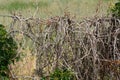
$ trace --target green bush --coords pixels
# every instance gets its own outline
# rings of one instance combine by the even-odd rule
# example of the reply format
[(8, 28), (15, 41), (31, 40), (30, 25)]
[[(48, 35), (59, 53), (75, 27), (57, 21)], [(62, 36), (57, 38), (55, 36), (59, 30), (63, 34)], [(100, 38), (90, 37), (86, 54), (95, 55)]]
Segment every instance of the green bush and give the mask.
[(120, 0), (118, 0), (117, 4), (116, 2), (113, 8), (111, 8), (111, 11), (114, 16), (118, 18), (120, 18)]
[[(52, 73), (50, 75), (49, 79), (52, 80), (76, 80), (74, 74), (70, 71), (67, 69), (54, 69), (56, 70)], [(44, 77), (40, 80), (47, 80), (49, 80)]]
[(0, 24), (0, 80), (9, 80), (9, 70), (8, 66), (12, 63), (14, 63), (14, 61), (19, 59), (19, 58), (17, 55), (16, 57), (17, 53), (17, 45), (15, 41), (14, 41), (12, 37), (7, 35), (7, 31), (5, 30), (3, 25)]

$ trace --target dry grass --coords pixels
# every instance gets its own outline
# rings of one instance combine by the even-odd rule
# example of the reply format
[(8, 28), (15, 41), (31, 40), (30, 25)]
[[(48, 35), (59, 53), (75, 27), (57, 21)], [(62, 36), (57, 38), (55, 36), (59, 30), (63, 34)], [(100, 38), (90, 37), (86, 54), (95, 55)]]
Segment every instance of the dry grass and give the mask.
[(21, 53), (22, 51), (25, 55), (21, 61), (17, 62), (13, 65), (11, 65), (11, 71), (14, 75), (14, 76), (20, 80), (21, 80), (25, 79), (22, 77), (27, 76), (33, 76), (34, 71), (35, 67), (35, 56), (31, 56), (31, 53), (29, 48), (27, 47), (26, 49), (21, 51)]

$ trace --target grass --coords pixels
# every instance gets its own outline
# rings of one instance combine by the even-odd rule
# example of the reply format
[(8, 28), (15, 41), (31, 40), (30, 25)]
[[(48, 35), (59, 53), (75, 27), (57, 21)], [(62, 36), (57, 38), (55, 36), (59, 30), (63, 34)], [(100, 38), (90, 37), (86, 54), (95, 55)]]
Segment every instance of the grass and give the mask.
[(39, 8), (43, 7), (47, 7), (49, 4), (46, 2), (41, 1), (37, 3), (37, 6), (36, 4), (32, 2), (28, 2), (27, 4), (27, 2), (15, 1), (7, 4), (4, 4), (0, 5), (0, 9), (3, 10), (12, 11), (21, 10), (29, 8), (36, 8), (36, 6), (41, 7)]
[[(11, 12), (16, 12), (14, 11), (20, 12), (21, 10), (22, 14), (29, 15), (29, 16), (36, 10), (36, 6), (40, 7), (39, 8), (39, 10), (36, 16), (38, 16), (44, 18), (51, 16), (54, 16), (63, 14), (65, 10), (67, 10), (71, 12), (71, 13), (76, 15), (77, 17), (81, 18), (86, 17), (90, 17), (90, 16), (95, 14), (95, 10), (98, 5), (99, 0), (26, 0), (28, 1), (22, 0), (8, 0), (10, 1), (4, 0), (0, 0), (0, 11), (2, 15), (2, 12), (6, 12), (4, 13), (9, 14)], [(105, 14), (106, 12), (107, 7), (110, 0), (103, 0), (103, 3), (101, 5), (101, 10), (100, 14)], [(29, 14), (28, 11), (31, 11)]]

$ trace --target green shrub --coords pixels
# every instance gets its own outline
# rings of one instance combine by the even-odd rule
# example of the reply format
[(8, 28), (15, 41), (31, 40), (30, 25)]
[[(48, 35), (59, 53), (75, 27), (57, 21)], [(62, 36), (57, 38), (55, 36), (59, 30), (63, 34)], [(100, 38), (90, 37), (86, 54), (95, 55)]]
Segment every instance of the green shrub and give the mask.
[(116, 2), (113, 8), (111, 8), (111, 11), (114, 16), (120, 18), (120, 0), (118, 0), (117, 4)]
[(8, 36), (6, 30), (5, 30), (3, 25), (0, 24), (0, 80), (9, 80), (9, 70), (8, 66), (12, 63), (14, 63), (15, 60), (19, 60), (20, 57), (16, 56), (17, 54), (17, 44), (16, 43), (11, 36)]
[[(54, 69), (56, 70), (52, 73), (50, 75), (49, 79), (52, 80), (76, 80), (73, 73), (67, 69)], [(49, 80), (44, 77), (40, 80), (47, 80)]]

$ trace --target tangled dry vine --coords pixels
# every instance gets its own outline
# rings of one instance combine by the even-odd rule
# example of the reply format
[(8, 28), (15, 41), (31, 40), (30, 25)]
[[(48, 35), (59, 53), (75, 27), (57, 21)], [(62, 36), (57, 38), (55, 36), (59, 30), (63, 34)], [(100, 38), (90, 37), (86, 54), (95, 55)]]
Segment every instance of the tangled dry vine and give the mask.
[[(14, 15), (12, 16), (8, 16), (6, 17), (11, 17), (13, 20), (10, 27), (9, 33), (15, 38), (16, 34), (21, 34), (26, 37), (27, 37), (32, 41), (34, 48), (34, 56), (35, 54), (37, 59), (36, 62), (36, 67), (35, 74), (39, 77), (46, 76), (46, 77), (57, 68), (66, 68), (73, 72), (76, 78), (76, 80), (103, 80), (111, 78), (111, 79), (118, 80), (120, 79), (120, 20), (119, 18), (109, 17), (104, 17), (89, 19), (84, 19), (83, 21), (79, 22), (74, 19), (72, 19), (69, 15), (52, 17), (52, 18), (45, 20), (44, 19), (29, 17), (31, 18), (23, 18), (22, 16)], [(32, 78), (36, 79), (33, 77), (25, 77), (28, 78)], [(26, 44), (22, 44), (23, 47)]]

